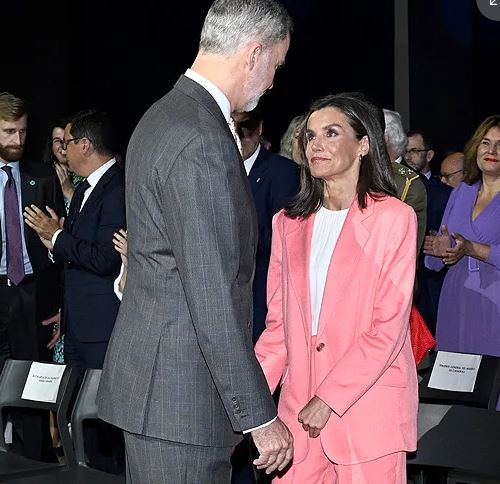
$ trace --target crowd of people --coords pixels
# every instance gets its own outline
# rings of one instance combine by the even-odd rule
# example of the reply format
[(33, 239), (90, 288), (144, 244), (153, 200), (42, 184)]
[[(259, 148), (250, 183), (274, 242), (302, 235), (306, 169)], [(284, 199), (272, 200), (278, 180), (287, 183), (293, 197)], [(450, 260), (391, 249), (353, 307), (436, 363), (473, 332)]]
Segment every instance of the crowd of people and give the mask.
[[(100, 422), (85, 431), (86, 450), (92, 465), (111, 472), (125, 472), (128, 483), (228, 483), (233, 483), (265, 482), (269, 474), (277, 483), (406, 483), (406, 453), (415, 450), (418, 397), (416, 365), (409, 328), (410, 312), (418, 310), (437, 340), (437, 350), (500, 356), (500, 232), (495, 222), (500, 206), (500, 115), (483, 120), (462, 152), (449, 152), (438, 167), (431, 135), (422, 130), (405, 131), (399, 113), (381, 108), (364, 93), (351, 92), (328, 95), (313, 102), (308, 111), (293, 118), (275, 155), (263, 137), (264, 123), (258, 105), (261, 95), (272, 87), (275, 70), (284, 63), (294, 27), (287, 11), (274, 0), (215, 0), (205, 18), (197, 57), (171, 91), (148, 110), (132, 135), (124, 161), (113, 153), (113, 127), (107, 114), (93, 110), (81, 111), (52, 127), (43, 163), (22, 159), (29, 119), (24, 102), (13, 94), (0, 92), (0, 213), (1, 235), (0, 284), (0, 369), (7, 358), (61, 362), (77, 368), (82, 378), (87, 368), (103, 368), (98, 400)], [(46, 415), (21, 411), (10, 416), (24, 456), (53, 460), (54, 444)], [(280, 389), (277, 409), (272, 393)], [(124, 471), (123, 436), (127, 463)]]

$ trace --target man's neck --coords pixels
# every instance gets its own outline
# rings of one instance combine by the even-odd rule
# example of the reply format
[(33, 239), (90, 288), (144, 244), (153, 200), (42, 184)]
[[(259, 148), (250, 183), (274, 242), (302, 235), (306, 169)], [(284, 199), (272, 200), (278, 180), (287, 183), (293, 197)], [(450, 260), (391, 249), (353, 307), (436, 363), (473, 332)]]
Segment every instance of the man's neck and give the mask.
[(191, 69), (207, 79), (223, 92), (228, 99), (231, 105), (231, 112), (235, 110), (236, 105), (235, 101), (237, 98), (236, 94), (241, 88), (241, 84), (237, 78), (237, 65), (233, 58), (213, 54), (203, 53), (198, 53)]

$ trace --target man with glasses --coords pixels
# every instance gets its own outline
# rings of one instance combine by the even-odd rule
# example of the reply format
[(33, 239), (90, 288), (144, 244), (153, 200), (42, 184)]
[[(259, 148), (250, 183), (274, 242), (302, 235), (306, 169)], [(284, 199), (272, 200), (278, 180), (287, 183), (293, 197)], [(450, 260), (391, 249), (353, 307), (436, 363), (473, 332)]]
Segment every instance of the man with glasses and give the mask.
[[(431, 162), (434, 157), (431, 140), (427, 134), (419, 130), (412, 130), (407, 133), (408, 138), (405, 159), (409, 166), (418, 172), (427, 192), (427, 211), (426, 234), (439, 231), (445, 208), (452, 189), (443, 183), (440, 179), (431, 173)], [(445, 274), (445, 271), (437, 272), (427, 269), (424, 264), (424, 256), (420, 253), (418, 264), (417, 279), (418, 283), (415, 298), (415, 303), (432, 332), (435, 330), (439, 297)]]
[[(36, 231), (44, 244), (51, 250), (55, 262), (64, 263), (64, 287), (63, 324), (65, 328), (64, 352), (65, 362), (78, 369), (81, 377), (88, 368), (102, 368), (109, 340), (119, 308), (119, 302), (114, 293), (113, 282), (119, 273), (121, 262), (120, 254), (114, 250), (112, 241), (114, 233), (125, 227), (124, 175), (113, 155), (113, 129), (107, 114), (95, 111), (86, 111), (76, 114), (66, 126), (61, 144), (66, 153), (69, 169), (77, 175), (86, 178), (75, 189), (64, 224), (61, 228), (59, 219), (53, 212), (49, 218), (36, 206), (26, 207), (25, 214), (26, 223)], [(91, 465), (105, 471), (118, 472), (120, 468), (115, 456), (121, 449), (111, 441), (115, 433), (99, 424), (86, 431), (85, 437)]]
[[(61, 291), (60, 282), (61, 266), (52, 263), (47, 249), (32, 229), (23, 223), (22, 212), (26, 205), (35, 204), (45, 209), (47, 205), (53, 208), (58, 215), (64, 215), (63, 197), (54, 170), (42, 163), (33, 163), (23, 159), (28, 117), (24, 102), (10, 93), (2, 92), (0, 96), (0, 285), (0, 371), (7, 358), (43, 361), (51, 361), (51, 350), (52, 326), (43, 326), (41, 322), (54, 316), (60, 307)], [(22, 431), (23, 440), (22, 449), (25, 456), (37, 460), (50, 460), (55, 457), (51, 447), (48, 423), (48, 416), (31, 415), (25, 411), (15, 422)]]
[(463, 152), (452, 152), (445, 157), (441, 163), (440, 178), (442, 182), (451, 187), (454, 188), (458, 185), (464, 180), (465, 174), (465, 160)]
[(124, 175), (114, 159), (112, 147), (112, 129), (107, 115), (96, 111), (86, 111), (77, 114), (66, 127), (61, 145), (66, 154), (69, 168), (74, 174), (87, 178), (77, 186), (73, 195), (67, 216), (62, 227), (57, 216), (48, 217), (37, 207), (27, 207), (25, 211), (26, 221), (39, 235), (42, 240), (52, 252), (54, 260), (65, 264), (63, 323), (65, 327), (65, 362), (79, 369), (82, 376), (87, 368), (102, 368), (107, 346), (119, 307), (119, 302), (114, 293), (113, 282), (119, 272), (121, 260), (112, 243), (113, 234), (125, 226), (124, 185)]

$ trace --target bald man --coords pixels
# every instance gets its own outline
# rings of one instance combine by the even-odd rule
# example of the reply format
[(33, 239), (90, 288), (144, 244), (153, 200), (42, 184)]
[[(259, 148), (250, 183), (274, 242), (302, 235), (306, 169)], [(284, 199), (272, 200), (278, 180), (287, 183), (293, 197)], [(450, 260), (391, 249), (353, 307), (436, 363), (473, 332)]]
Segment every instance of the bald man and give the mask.
[(454, 188), (461, 182), (463, 181), (465, 173), (464, 154), (460, 152), (453, 152), (444, 158), (441, 164), (440, 178), (442, 182)]

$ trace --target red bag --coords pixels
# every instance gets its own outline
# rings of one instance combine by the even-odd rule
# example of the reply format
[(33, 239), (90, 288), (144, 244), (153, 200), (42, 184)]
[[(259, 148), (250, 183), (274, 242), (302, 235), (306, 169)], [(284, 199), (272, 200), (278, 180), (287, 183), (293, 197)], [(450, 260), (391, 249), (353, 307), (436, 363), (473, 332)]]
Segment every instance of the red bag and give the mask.
[(433, 349), (436, 345), (436, 341), (435, 339), (429, 330), (423, 318), (415, 305), (412, 305), (410, 316), (410, 331), (412, 350), (417, 365), (420, 363), (429, 350)]

